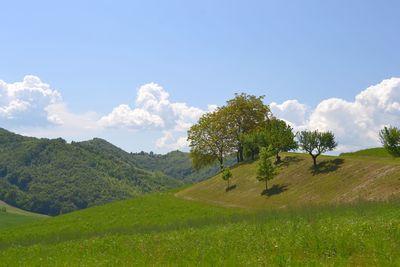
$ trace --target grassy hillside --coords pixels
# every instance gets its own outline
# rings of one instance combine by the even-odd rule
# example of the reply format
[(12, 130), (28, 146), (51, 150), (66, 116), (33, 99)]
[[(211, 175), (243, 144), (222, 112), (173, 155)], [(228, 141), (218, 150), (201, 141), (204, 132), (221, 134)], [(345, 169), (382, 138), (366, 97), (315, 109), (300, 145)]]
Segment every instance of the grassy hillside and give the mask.
[(270, 189), (264, 193), (265, 183), (256, 180), (256, 162), (239, 165), (232, 170), (233, 178), (231, 182), (234, 188), (225, 193), (226, 183), (219, 175), (188, 188), (175, 195), (187, 199), (211, 203), (223, 206), (251, 208), (281, 208), (291, 206), (300, 206), (312, 204), (340, 203), (361, 200), (382, 200), (400, 197), (400, 164), (396, 159), (384, 158), (376, 160), (353, 156), (335, 157), (320, 156), (319, 161), (319, 168), (315, 170), (311, 168), (312, 161), (308, 155), (300, 154), (285, 154), (284, 162), (279, 168), (279, 173), (277, 177), (270, 181)]
[(360, 203), (356, 205), (310, 207), (293, 210), (289, 209), (256, 212), (247, 212), (242, 209), (217, 207), (176, 198), (171, 194), (164, 193), (113, 203), (60, 216), (36, 223), (0, 231), (0, 266), (178, 266), (256, 266), (260, 265), (287, 266), (366, 266), (374, 265), (393, 266), (400, 264), (400, 203)]
[(130, 159), (129, 154), (104, 141), (96, 140), (80, 143), (67, 144), (63, 139), (41, 139), (26, 137), (0, 129), (0, 200), (22, 209), (46, 214), (55, 215), (116, 200), (129, 198), (140, 194), (162, 190), (178, 186), (181, 182), (162, 173), (149, 171), (138, 168), (134, 162)]
[(9, 205), (1, 201), (0, 202), (0, 229), (3, 229), (23, 224), (28, 223), (34, 222), (47, 217), (42, 215), (33, 213), (16, 208)]
[(387, 157), (392, 158), (392, 157), (387, 151), (385, 148), (368, 148), (370, 149), (366, 149), (354, 152), (346, 153), (342, 153), (341, 156), (348, 156), (367, 157)]

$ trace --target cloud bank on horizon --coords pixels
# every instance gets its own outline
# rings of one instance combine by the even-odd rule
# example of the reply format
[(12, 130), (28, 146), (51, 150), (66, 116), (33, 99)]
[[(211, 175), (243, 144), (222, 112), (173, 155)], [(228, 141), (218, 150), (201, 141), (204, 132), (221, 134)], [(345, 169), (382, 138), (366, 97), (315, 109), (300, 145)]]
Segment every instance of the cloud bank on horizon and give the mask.
[[(204, 113), (215, 109), (216, 105), (209, 105), (207, 110), (192, 106), (182, 102), (171, 102), (169, 93), (161, 86), (155, 83), (144, 84), (138, 88), (135, 103), (131, 104), (121, 104), (113, 108), (109, 114), (100, 115), (92, 111), (80, 114), (71, 112), (63, 100), (60, 92), (42, 81), (37, 76), (27, 75), (22, 81), (10, 83), (0, 80), (0, 123), (5, 127), (24, 134), (41, 137), (61, 137), (71, 140), (76, 140), (78, 135), (95, 137), (100, 132), (106, 135), (109, 130), (127, 131), (134, 133), (140, 131), (159, 131), (159, 137), (154, 140), (147, 140), (160, 149), (187, 149), (186, 132), (199, 118)], [(358, 94), (353, 101), (348, 101), (338, 98), (332, 98), (321, 101), (314, 109), (296, 100), (288, 100), (280, 104), (273, 102), (269, 105), (275, 116), (285, 120), (293, 126), (296, 131), (307, 129), (317, 129), (321, 131), (332, 131), (336, 136), (339, 143), (338, 152), (350, 151), (370, 147), (379, 146), (378, 131), (386, 125), (400, 126), (400, 78), (391, 78), (369, 87)]]

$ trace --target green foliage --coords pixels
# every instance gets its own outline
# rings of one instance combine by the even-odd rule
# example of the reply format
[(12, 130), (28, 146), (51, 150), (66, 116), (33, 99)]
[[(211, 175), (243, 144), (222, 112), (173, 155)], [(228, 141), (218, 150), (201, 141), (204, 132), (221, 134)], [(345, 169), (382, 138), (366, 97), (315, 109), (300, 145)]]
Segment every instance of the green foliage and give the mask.
[(247, 150), (253, 158), (258, 149), (251, 145), (255, 142), (250, 139), (256, 137), (251, 135), (252, 132), (265, 126), (270, 115), (270, 110), (268, 106), (263, 103), (263, 96), (259, 97), (243, 94), (236, 94), (234, 98), (228, 101), (226, 106), (219, 108), (213, 112), (205, 114), (199, 119), (198, 123), (192, 126), (188, 132), (188, 140), (190, 143), (193, 166), (197, 169), (207, 166), (216, 161), (220, 162), (221, 170), (223, 166), (225, 158), (235, 152), (237, 153), (237, 162), (244, 161), (245, 145)]
[(295, 135), (293, 132), (293, 128), (284, 121), (276, 118), (272, 118), (267, 124), (265, 129), (263, 133), (267, 144), (271, 145), (274, 152), (276, 156), (276, 162), (279, 164), (280, 160), (279, 152), (286, 152), (297, 149), (298, 145), (295, 139)]
[(224, 159), (234, 151), (234, 146), (235, 144), (233, 140), (232, 130), (227, 120), (228, 118), (228, 114), (226, 109), (219, 109), (211, 113), (206, 113), (199, 119), (198, 123), (192, 126), (188, 132), (188, 139), (191, 150), (191, 157), (193, 162), (193, 166), (197, 169), (211, 164), (217, 161), (220, 165), (221, 170), (224, 164)]
[(314, 167), (318, 166), (316, 162), (317, 157), (326, 152), (334, 150), (338, 145), (332, 132), (307, 131), (303, 131), (298, 134), (298, 140), (300, 148), (301, 149), (309, 154), (312, 158)]
[(261, 132), (259, 131), (253, 131), (248, 133), (242, 134), (240, 139), (242, 143), (243, 147), (244, 155), (245, 158), (251, 158), (251, 160), (254, 160), (256, 156), (259, 152), (260, 147), (262, 147), (264, 143), (263, 142), (263, 136)]
[(270, 108), (263, 103), (264, 96), (257, 97), (253, 95), (250, 95), (243, 93), (239, 94), (235, 94), (235, 98), (228, 101), (226, 106), (221, 108), (227, 110), (228, 116), (227, 120), (225, 122), (231, 129), (231, 133), (233, 133), (233, 139), (235, 142), (237, 153), (237, 161), (240, 162), (244, 160), (244, 149), (243, 136), (262, 128), (265, 126), (270, 116)]
[(385, 127), (381, 130), (379, 134), (381, 142), (386, 150), (393, 156), (396, 157), (400, 157), (400, 129), (395, 127), (389, 126), (391, 127)]
[(103, 140), (99, 139), (78, 143), (67, 144), (63, 139), (48, 140), (25, 137), (0, 129), (0, 199), (14, 206), (30, 211), (52, 215), (56, 215), (116, 200), (128, 198), (145, 193), (171, 188), (181, 185), (181, 182), (158, 172), (152, 172), (138, 168), (133, 158), (127, 153)]
[(263, 147), (260, 151), (260, 155), (259, 160), (257, 166), (257, 179), (260, 181), (265, 181), (266, 185), (266, 190), (268, 190), (268, 180), (271, 180), (276, 174), (276, 168), (270, 158), (273, 152), (271, 147), (267, 148)]
[(221, 172), (222, 174), (222, 179), (226, 181), (227, 181), (227, 188), (225, 189), (229, 190), (230, 186), (230, 180), (232, 176), (232, 174), (229, 167), (224, 168)]

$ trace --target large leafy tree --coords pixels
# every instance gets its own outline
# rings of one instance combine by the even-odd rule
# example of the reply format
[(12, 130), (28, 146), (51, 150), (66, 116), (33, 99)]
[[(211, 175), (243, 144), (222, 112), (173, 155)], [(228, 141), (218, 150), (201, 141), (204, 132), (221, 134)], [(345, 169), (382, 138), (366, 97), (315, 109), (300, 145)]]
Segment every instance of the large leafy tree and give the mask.
[(193, 165), (197, 169), (209, 165), (217, 161), (219, 162), (221, 170), (224, 168), (224, 161), (225, 157), (234, 152), (235, 142), (232, 138), (233, 137), (232, 130), (228, 122), (228, 111), (222, 107), (213, 112), (204, 114), (195, 125), (190, 128), (188, 132), (188, 137), (189, 145), (191, 149), (190, 153)]
[(228, 121), (229, 121), (229, 125), (232, 129), (232, 133), (236, 144), (237, 157), (237, 161), (239, 162), (244, 160), (244, 146), (242, 138), (243, 134), (247, 134), (257, 129), (264, 128), (270, 116), (270, 110), (268, 106), (263, 103), (264, 96), (257, 97), (243, 93), (241, 94), (236, 94), (234, 98), (228, 101), (226, 107), (224, 107), (228, 112), (229, 116)]
[(385, 127), (379, 132), (380, 139), (384, 147), (392, 156), (399, 157), (400, 155), (400, 129), (395, 127), (389, 126), (391, 127)]
[(295, 135), (291, 126), (284, 121), (279, 119), (273, 118), (268, 123), (264, 132), (266, 143), (271, 145), (276, 157), (276, 163), (280, 163), (281, 161), (279, 154), (281, 152), (285, 152), (297, 149), (298, 145), (295, 139)]
[(242, 143), (244, 151), (244, 156), (248, 158), (249, 157), (253, 160), (254, 160), (256, 155), (259, 153), (259, 149), (262, 144), (264, 144), (263, 141), (263, 136), (261, 132), (259, 131), (252, 131), (252, 132), (244, 134), (241, 135), (240, 139)]
[(334, 150), (338, 145), (332, 132), (307, 131), (301, 131), (298, 135), (298, 139), (300, 148), (311, 156), (313, 160), (313, 166), (317, 168), (317, 157), (323, 153)]
[(263, 147), (260, 150), (260, 157), (258, 162), (257, 171), (257, 179), (260, 181), (265, 181), (265, 186), (266, 186), (265, 190), (268, 190), (268, 181), (272, 179), (276, 174), (276, 168), (270, 158), (273, 154), (272, 147), (267, 148)]

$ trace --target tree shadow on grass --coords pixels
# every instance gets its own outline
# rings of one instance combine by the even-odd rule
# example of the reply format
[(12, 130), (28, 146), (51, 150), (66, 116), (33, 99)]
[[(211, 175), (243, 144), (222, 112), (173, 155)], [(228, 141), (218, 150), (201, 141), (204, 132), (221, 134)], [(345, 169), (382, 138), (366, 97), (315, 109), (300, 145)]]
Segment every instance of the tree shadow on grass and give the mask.
[(236, 188), (237, 187), (235, 183), (234, 185), (230, 185), (229, 187), (225, 188), (226, 193), (227, 192), (232, 190)]
[(303, 160), (304, 159), (299, 157), (293, 156), (286, 156), (279, 164), (278, 162), (278, 166), (288, 167), (290, 164), (299, 162)]
[(260, 194), (266, 196), (271, 196), (276, 195), (288, 190), (287, 187), (289, 186), (286, 184), (278, 184), (280, 185), (275, 184), (270, 188), (262, 190), (264, 191)]
[(323, 174), (333, 172), (339, 169), (344, 162), (344, 159), (338, 158), (337, 159), (331, 160), (326, 160), (319, 163), (318, 163), (316, 167), (312, 166), (310, 169), (313, 175)]

